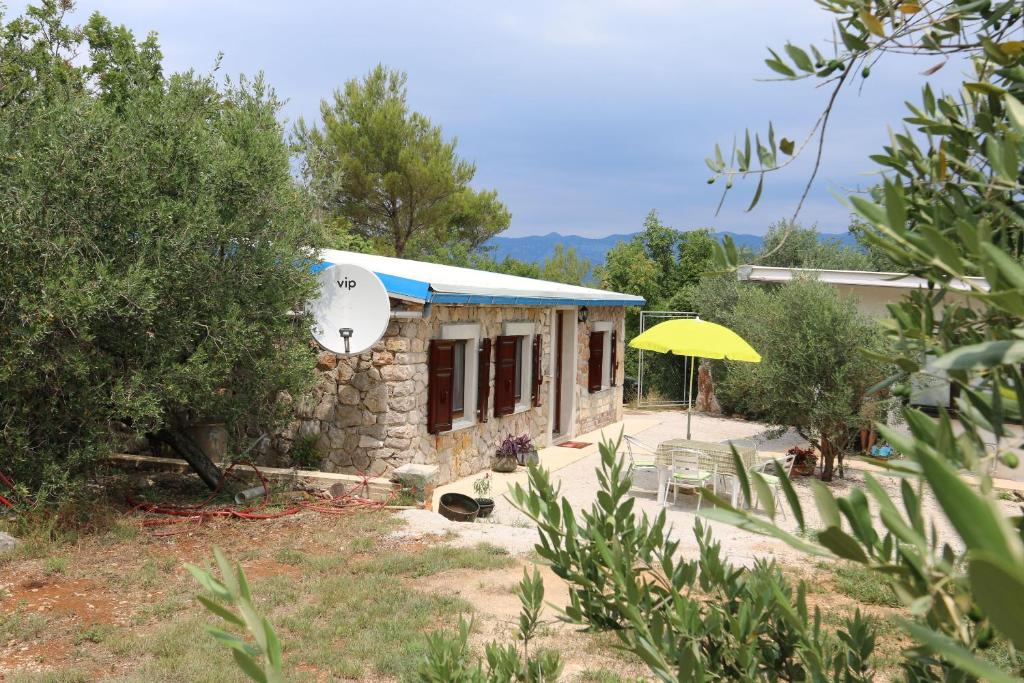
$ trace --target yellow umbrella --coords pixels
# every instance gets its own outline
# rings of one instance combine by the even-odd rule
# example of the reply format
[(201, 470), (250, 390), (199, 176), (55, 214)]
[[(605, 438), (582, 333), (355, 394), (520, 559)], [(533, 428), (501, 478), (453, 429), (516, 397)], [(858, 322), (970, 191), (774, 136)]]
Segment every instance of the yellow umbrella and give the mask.
[[(694, 318), (669, 320), (658, 324), (629, 341), (629, 346), (639, 349), (684, 356), (750, 362), (761, 362), (761, 356), (740, 336), (728, 328), (718, 324)], [(690, 422), (693, 399), (693, 375), (695, 363), (691, 362), (690, 366), (689, 401), (687, 419), (687, 439), (690, 439)]]

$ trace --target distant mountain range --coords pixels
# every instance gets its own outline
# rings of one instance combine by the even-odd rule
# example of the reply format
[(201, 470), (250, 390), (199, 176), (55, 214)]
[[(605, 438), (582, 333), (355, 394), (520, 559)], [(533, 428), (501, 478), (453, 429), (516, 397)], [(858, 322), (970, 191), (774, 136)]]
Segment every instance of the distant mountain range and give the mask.
[[(561, 243), (567, 248), (574, 247), (578, 256), (590, 261), (593, 267), (603, 263), (608, 251), (621, 241), (627, 241), (633, 238), (635, 234), (614, 234), (598, 238), (592, 238), (575, 235), (564, 235), (554, 232), (539, 236), (509, 237), (497, 236), (488, 241), (485, 246), (493, 248), (492, 255), (496, 260), (501, 261), (507, 256), (531, 263), (540, 263), (554, 251), (555, 245)], [(738, 247), (747, 247), (755, 251), (760, 250), (763, 240), (761, 236), (722, 231), (716, 234), (720, 239), (726, 235), (730, 235)], [(821, 234), (821, 240), (834, 239), (847, 246), (856, 247), (857, 243), (852, 235), (846, 234)]]

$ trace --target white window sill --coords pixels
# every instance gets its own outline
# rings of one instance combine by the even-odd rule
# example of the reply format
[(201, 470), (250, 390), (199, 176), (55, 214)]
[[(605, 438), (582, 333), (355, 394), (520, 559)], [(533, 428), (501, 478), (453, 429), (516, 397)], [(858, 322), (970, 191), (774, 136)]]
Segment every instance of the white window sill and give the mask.
[(510, 415), (514, 415), (526, 412), (532, 409), (533, 407), (531, 403), (527, 403), (525, 404), (521, 404), (516, 406), (512, 414)]
[(610, 391), (614, 391), (617, 387), (613, 386), (605, 386), (597, 391), (590, 393), (591, 396), (597, 396), (606, 393)]
[(452, 426), (448, 433), (462, 430), (476, 425), (477, 423), (475, 419), (471, 418), (467, 418), (458, 418), (453, 421)]

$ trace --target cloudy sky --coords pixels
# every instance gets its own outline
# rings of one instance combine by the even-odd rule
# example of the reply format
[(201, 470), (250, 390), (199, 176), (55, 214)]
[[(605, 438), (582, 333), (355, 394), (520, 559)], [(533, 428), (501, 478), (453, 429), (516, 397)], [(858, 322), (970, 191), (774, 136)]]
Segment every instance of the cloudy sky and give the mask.
[[(767, 46), (781, 47), (786, 41), (823, 46), (830, 33), (828, 16), (810, 0), (676, 0), (520, 0), (502, 3), (473, 0), (273, 1), (265, 0), (79, 0), (78, 19), (96, 10), (142, 34), (157, 31), (169, 70), (209, 69), (222, 51), (224, 74), (263, 72), (287, 102), (287, 117), (316, 120), (320, 101), (346, 80), (362, 76), (378, 62), (409, 72), (409, 103), (458, 138), (461, 155), (477, 163), (476, 187), (497, 189), (514, 216), (508, 236), (560, 232), (593, 236), (636, 231), (652, 207), (676, 228), (708, 227), (757, 234), (794, 209), (811, 165), (802, 161), (768, 181), (759, 208), (745, 214), (753, 184), (737, 188), (716, 217), (720, 186), (708, 186), (705, 158), (717, 140), (725, 147), (748, 126), (761, 131), (773, 120), (778, 135), (802, 140), (822, 109), (826, 94), (811, 82), (763, 82), (771, 74), (763, 64)], [(817, 185), (800, 216), (825, 232), (845, 232), (848, 212), (834, 197), (872, 182), (872, 163), (866, 158), (886, 141), (887, 126), (899, 124), (904, 101), (916, 97), (930, 63), (906, 59), (877, 68), (859, 92), (853, 88), (839, 100)], [(950, 85), (959, 71), (949, 65), (933, 77), (939, 87)], [(25, 2), (8, 2), (8, 14), (19, 14)]]

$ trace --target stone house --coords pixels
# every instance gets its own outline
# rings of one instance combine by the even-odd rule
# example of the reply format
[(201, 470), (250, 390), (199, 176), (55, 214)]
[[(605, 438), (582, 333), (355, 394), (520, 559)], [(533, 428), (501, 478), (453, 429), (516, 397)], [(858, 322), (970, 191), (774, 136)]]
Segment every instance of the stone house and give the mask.
[(365, 354), (346, 356), (321, 350), (318, 359), (318, 384), (312, 393), (296, 401), (294, 422), (274, 441), (273, 450), (284, 456), (299, 443), (316, 454), (322, 470), (382, 475), (407, 462), (438, 465), (438, 484), (488, 468), (497, 444), (508, 434), (529, 434), (538, 447), (546, 447), (622, 419), (624, 307), (644, 305), (642, 297), (470, 269), (326, 249), (320, 254), (325, 264), (355, 264), (378, 274), (391, 300), (391, 320), (383, 337)]

